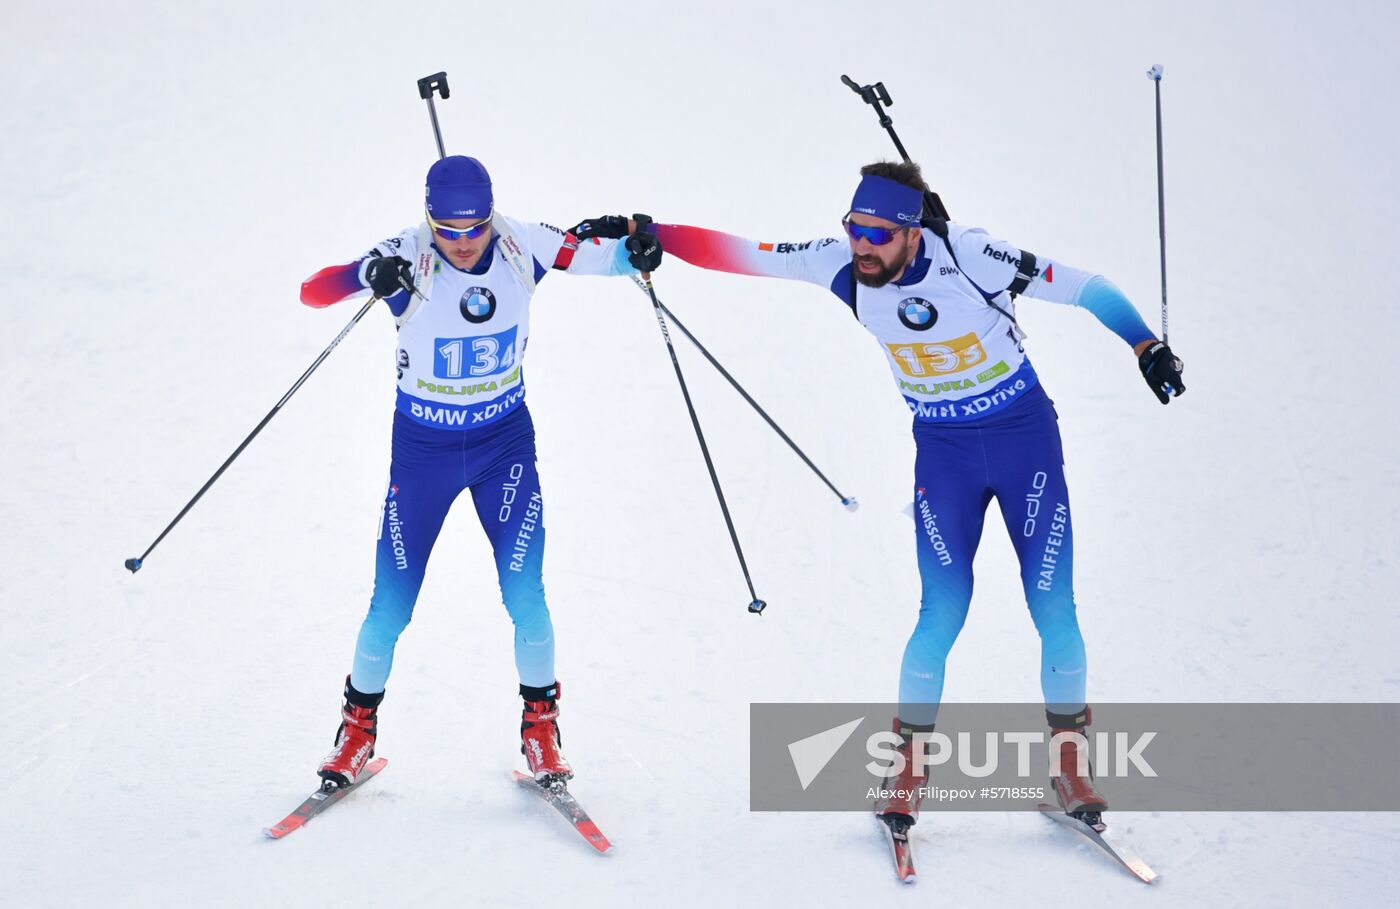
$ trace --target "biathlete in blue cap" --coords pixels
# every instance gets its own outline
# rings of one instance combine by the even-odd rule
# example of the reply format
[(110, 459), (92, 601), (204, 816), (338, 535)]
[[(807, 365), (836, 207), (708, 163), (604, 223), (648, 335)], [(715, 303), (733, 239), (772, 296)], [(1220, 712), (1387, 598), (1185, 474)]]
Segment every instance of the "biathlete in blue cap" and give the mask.
[[(1041, 682), (1051, 730), (1081, 732), (1087, 723), (1084, 644), (1077, 622), (1072, 582), (1073, 535), (1056, 413), (1025, 353), (1012, 299), (1017, 293), (1086, 309), (1133, 348), (1147, 383), (1163, 404), (1183, 392), (1180, 361), (1150, 331), (1127, 298), (1107, 279), (1049, 258), (1033, 256), (974, 227), (922, 218), (926, 184), (914, 163), (880, 163), (867, 166), (843, 222), (848, 242), (830, 238), (798, 243), (760, 243), (693, 226), (657, 225), (657, 232), (671, 254), (700, 267), (742, 274), (797, 279), (828, 288), (875, 338), (911, 411), (917, 451), (912, 492), (922, 596), (917, 624), (904, 652), (899, 685), (900, 717), (894, 722), (907, 754), (915, 735), (932, 732), (943, 688), (945, 661), (968, 613), (973, 585), (973, 562), (988, 505), (995, 497), (1016, 549), (1028, 608), (1042, 642)], [(1106, 808), (1089, 772), (1079, 774), (1074, 739), (1068, 740), (1054, 788), (1066, 811), (1082, 815)], [(925, 782), (908, 759), (903, 773), (884, 787), (902, 793), (879, 806), (883, 815), (913, 824)]]
[(479, 161), (452, 155), (436, 162), (427, 173), (424, 222), (380, 243), (356, 261), (324, 269), (302, 284), (302, 302), (318, 309), (368, 289), (385, 302), (398, 327), (396, 361), (398, 386), (389, 481), (380, 522), (373, 596), (357, 640), (334, 749), (319, 767), (319, 776), (331, 786), (354, 785), (375, 751), (377, 719), (397, 640), (412, 616), (430, 553), (452, 502), (467, 488), (494, 552), (502, 598), (514, 626), (515, 658), (523, 700), (522, 751), (535, 778), (545, 783), (569, 779), (573, 772), (560, 751), (553, 630), (541, 580), (545, 529), (532, 419), (525, 403), (522, 364), (529, 333), (529, 304), (539, 282), (553, 270), (596, 275), (628, 275), (657, 269), (663, 256), (660, 241), (622, 215), (586, 220), (570, 231), (511, 219), (495, 209), (490, 177)]

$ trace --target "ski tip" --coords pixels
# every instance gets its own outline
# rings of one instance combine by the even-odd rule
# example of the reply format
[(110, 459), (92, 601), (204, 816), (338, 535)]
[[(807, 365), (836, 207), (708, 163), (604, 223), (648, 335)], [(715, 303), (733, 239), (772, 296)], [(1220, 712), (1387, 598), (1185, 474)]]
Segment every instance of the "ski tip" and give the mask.
[(576, 824), (577, 831), (591, 846), (601, 854), (607, 854), (614, 846), (592, 821)]
[(275, 826), (262, 828), (262, 834), (267, 838), (273, 840), (279, 840), (303, 825), (299, 823), (289, 823), (285, 821)]

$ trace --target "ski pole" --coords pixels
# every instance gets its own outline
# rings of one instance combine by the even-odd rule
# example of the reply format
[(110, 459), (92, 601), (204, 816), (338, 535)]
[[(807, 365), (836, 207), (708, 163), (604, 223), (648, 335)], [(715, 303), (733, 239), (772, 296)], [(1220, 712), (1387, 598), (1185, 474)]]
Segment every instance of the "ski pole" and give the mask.
[[(912, 163), (911, 159), (893, 128), (893, 122), (886, 112), (883, 106), (892, 106), (893, 102), (882, 82), (861, 86), (844, 73), (840, 79), (876, 111), (880, 124), (889, 134), (903, 160), (907, 163)], [(938, 194), (930, 190), (924, 193), (925, 215), (945, 221), (950, 220), (948, 212)]]
[(1146, 76), (1154, 82), (1156, 106), (1156, 140), (1160, 259), (1162, 300), (1161, 305), (1162, 343), (1168, 344), (1168, 318), (1164, 199), (1164, 182), (1161, 105), (1160, 85), (1164, 68), (1159, 64), (1154, 64), (1147, 72)]
[(181, 520), (280, 410), (293, 395), (339, 344), (379, 298), (371, 297), (293, 385), (224, 462), (140, 556), (127, 559), (123, 565), (134, 574), (141, 568), (145, 559)]
[[(719, 373), (768, 424), (813, 472), (837, 497), (846, 509), (853, 512), (860, 506), (856, 497), (849, 497), (840, 492), (801, 449), (778, 425), (771, 417), (746, 391), (742, 386), (664, 304), (658, 301), (662, 312), (700, 352)], [(634, 276), (633, 280), (644, 293), (648, 293), (648, 286), (641, 278)]]
[[(134, 574), (143, 566), (145, 559), (183, 518), (271, 420), (380, 298), (372, 296), (252, 431), (188, 502), (140, 556), (126, 559), (123, 565)], [(418, 80), (419, 95), (427, 101), (440, 153), (443, 147), (432, 98), (435, 88), (445, 100), (449, 94), (445, 71)], [(410, 283), (400, 279), (400, 284), (409, 292), (422, 297), (421, 293)]]
[[(766, 607), (767, 603), (757, 597), (746, 561), (699, 421), (671, 340), (663, 308), (655, 293), (649, 273), (644, 273), (636, 280), (651, 299), (657, 321), (666, 344), (675, 373), (694, 429), (735, 551), (751, 598), (748, 608), (749, 613), (761, 614)], [(634, 215), (637, 231), (643, 230), (650, 219), (645, 216)]]

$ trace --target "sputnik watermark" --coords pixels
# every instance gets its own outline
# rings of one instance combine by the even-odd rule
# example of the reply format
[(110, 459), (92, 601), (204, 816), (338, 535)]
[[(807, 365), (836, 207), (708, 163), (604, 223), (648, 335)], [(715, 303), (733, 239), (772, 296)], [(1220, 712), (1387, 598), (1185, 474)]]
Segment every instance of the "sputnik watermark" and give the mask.
[[(1084, 735), (1074, 732), (1061, 732), (1050, 735), (1048, 743), (1044, 732), (987, 732), (983, 734), (982, 761), (976, 764), (971, 732), (958, 732), (955, 740), (942, 732), (916, 732), (912, 737), (910, 751), (916, 776), (925, 776), (927, 768), (945, 765), (954, 760), (961, 774), (974, 778), (986, 778), (998, 772), (1003, 750), (1006, 746), (1015, 747), (1016, 776), (1030, 778), (1032, 746), (1043, 745), (1047, 748), (1052, 777), (1060, 775), (1064, 745), (1071, 745), (1076, 759), (1075, 774), (1089, 774), (1090, 743)], [(1142, 754), (1157, 732), (1147, 731), (1131, 739), (1127, 732), (1093, 734), (1094, 776), (1128, 777), (1134, 769), (1142, 777), (1154, 778), (1158, 775)], [(893, 730), (870, 734), (866, 741), (866, 753), (875, 760), (864, 764), (867, 772), (882, 779), (904, 773), (907, 761), (901, 747), (903, 740)]]
[(750, 706), (750, 807), (756, 811), (870, 811), (874, 800), (891, 797), (884, 790), (907, 790), (906, 798), (922, 796), (924, 806), (962, 811), (1036, 810), (1044, 795), (1032, 791), (1066, 775), (1093, 774), (1110, 804), (1118, 811), (1400, 811), (1400, 786), (1396, 786), (1394, 754), (1400, 754), (1400, 703), (1333, 704), (1094, 704), (1094, 726), (1063, 732), (1047, 721), (1045, 704), (942, 704), (936, 730), (915, 732), (909, 723), (895, 721), (907, 704), (871, 703), (758, 703)]

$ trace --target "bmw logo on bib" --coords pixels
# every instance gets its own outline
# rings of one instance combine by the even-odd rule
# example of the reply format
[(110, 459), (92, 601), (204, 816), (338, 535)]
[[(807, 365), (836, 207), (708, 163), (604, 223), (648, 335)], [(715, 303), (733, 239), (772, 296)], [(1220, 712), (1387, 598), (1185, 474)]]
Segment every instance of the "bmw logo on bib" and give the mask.
[(937, 322), (938, 312), (931, 302), (920, 298), (912, 297), (902, 300), (898, 305), (898, 313), (899, 319), (904, 326), (917, 331), (927, 330)]
[(460, 302), (460, 310), (463, 317), (468, 321), (474, 323), (481, 323), (490, 319), (496, 310), (497, 303), (492, 291), (484, 287), (475, 286), (468, 289), (463, 295)]

